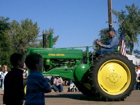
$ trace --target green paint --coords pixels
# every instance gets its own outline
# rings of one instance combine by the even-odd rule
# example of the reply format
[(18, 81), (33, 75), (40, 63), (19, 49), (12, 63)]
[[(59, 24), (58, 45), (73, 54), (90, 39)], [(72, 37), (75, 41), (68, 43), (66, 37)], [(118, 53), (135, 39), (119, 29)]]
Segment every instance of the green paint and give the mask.
[(83, 55), (83, 51), (81, 49), (69, 48), (52, 48), (53, 47), (52, 40), (52, 35), (50, 35), (50, 41), (49, 46), (50, 48), (29, 48), (28, 50), (28, 54), (33, 53), (37, 53), (41, 55), (43, 59), (44, 67), (42, 73), (45, 76), (58, 76), (74, 80), (75, 81), (82, 81), (85, 74), (89, 69), (92, 63), (89, 59), (89, 47), (91, 47), (92, 46), (87, 47), (89, 46), (84, 47), (86, 48), (86, 55)]

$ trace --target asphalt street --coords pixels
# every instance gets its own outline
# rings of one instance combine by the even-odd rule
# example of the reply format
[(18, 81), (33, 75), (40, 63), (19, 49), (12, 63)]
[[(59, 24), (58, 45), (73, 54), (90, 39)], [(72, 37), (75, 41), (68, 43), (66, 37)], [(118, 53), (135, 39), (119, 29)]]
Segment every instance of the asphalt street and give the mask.
[[(131, 94), (131, 95), (127, 97), (124, 101), (119, 101), (111, 102), (99, 101), (98, 98), (94, 97), (96, 98), (91, 98), (86, 96), (82, 94), (80, 93), (82, 92), (68, 92), (64, 91), (66, 92), (57, 93), (53, 92), (45, 94), (45, 105), (140, 105), (140, 90), (134, 90)], [(2, 100), (3, 94), (1, 89), (0, 91), (0, 105), (3, 105)]]

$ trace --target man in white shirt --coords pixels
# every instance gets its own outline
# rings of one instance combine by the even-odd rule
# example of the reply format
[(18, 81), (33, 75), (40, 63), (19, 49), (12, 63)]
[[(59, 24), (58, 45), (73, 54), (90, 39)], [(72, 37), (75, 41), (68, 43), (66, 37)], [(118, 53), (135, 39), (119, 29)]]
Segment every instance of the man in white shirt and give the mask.
[(62, 92), (63, 90), (63, 81), (61, 77), (56, 77), (54, 80), (52, 87), (53, 88), (55, 92)]
[(4, 81), (5, 77), (8, 72), (7, 69), (7, 65), (3, 65), (2, 70), (1, 76), (2, 80), (2, 90), (4, 90)]

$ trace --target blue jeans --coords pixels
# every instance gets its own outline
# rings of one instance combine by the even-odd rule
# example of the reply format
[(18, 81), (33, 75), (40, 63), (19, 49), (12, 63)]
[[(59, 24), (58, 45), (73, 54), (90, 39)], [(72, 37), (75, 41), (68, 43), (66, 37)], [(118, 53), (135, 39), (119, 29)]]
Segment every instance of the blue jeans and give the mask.
[(73, 83), (71, 79), (69, 80), (69, 84), (72, 84)]
[(52, 87), (54, 90), (55, 91), (59, 91), (59, 92), (63, 91), (63, 85), (61, 84), (57, 86), (56, 85), (52, 85)]
[(101, 48), (101, 50), (96, 52), (96, 53), (100, 55), (104, 54), (108, 52), (112, 52), (116, 50), (113, 48), (114, 49), (109, 49)]
[(136, 90), (140, 90), (140, 82), (137, 82), (136, 85)]

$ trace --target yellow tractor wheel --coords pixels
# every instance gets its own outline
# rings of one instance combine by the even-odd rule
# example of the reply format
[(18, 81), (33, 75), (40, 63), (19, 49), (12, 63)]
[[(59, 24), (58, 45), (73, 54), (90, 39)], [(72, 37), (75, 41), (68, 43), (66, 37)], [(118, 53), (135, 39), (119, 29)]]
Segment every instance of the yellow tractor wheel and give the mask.
[(118, 100), (124, 100), (131, 92), (134, 88), (135, 82), (135, 67), (132, 62), (128, 60), (128, 58), (124, 56), (119, 53), (108, 53), (101, 56), (100, 56), (95, 60), (93, 65), (90, 70), (90, 77), (89, 75), (90, 81), (91, 89), (95, 90), (96, 97), (97, 96), (104, 100), (109, 100), (113, 101)]

